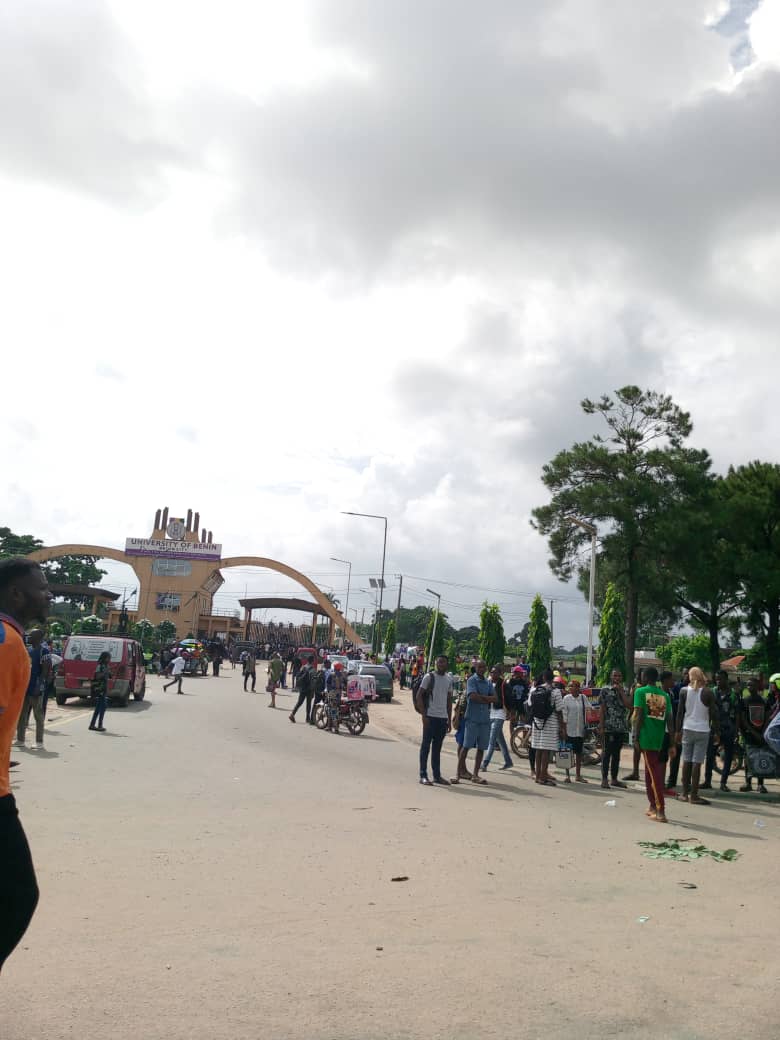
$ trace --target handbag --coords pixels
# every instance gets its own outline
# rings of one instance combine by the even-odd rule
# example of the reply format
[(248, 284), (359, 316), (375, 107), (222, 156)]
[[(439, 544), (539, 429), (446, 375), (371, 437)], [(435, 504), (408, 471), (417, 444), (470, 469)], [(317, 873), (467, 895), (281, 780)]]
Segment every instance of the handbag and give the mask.
[(574, 765), (574, 757), (572, 747), (568, 744), (562, 742), (556, 754), (556, 766), (561, 769), (570, 770)]

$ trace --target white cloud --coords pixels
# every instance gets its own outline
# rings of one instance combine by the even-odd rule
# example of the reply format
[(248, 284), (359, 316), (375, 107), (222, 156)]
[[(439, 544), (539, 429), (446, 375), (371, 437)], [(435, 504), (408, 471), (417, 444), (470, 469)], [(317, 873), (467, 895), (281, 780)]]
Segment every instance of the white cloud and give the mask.
[[(444, 610), (460, 625), (472, 622), (487, 588), (561, 594), (557, 632), (567, 642), (584, 642), (586, 627), (580, 595), (550, 577), (544, 545), (527, 523), (530, 509), (544, 500), (539, 468), (554, 452), (595, 429), (576, 402), (631, 381), (669, 391), (694, 415), (696, 442), (711, 448), (718, 467), (770, 452), (777, 434), (772, 397), (777, 375), (778, 138), (774, 130), (780, 84), (773, 56), (777, 2), (766, 0), (748, 21), (755, 62), (737, 78), (732, 71), (734, 36), (712, 30), (726, 8), (704, 0), (622, 3), (419, 0), (227, 5), (127, 2), (58, 5), (37, 0), (3, 10), (0, 186), (3, 370), (10, 385), (28, 386), (35, 366), (34, 394), (12, 395), (3, 412), (11, 459), (3, 523), (47, 540), (113, 544), (146, 533), (157, 505), (197, 509), (230, 555), (253, 553), (289, 561), (345, 594), (345, 576), (330, 555), (354, 560), (356, 579), (350, 605), (371, 604), (357, 584), (379, 569), (377, 523), (340, 516), (343, 508), (389, 515), (388, 570), (480, 587), (445, 586)], [(289, 588), (280, 575), (228, 572), (221, 606), (243, 593)], [(521, 628), (529, 598), (499, 595), (510, 632)], [(138, 466), (142, 490), (122, 484), (119, 444)], [(425, 581), (408, 580), (405, 602), (424, 601)], [(747, 9), (732, 15), (743, 35)], [(42, 492), (28, 474), (46, 474)], [(133, 580), (112, 567), (115, 582)]]

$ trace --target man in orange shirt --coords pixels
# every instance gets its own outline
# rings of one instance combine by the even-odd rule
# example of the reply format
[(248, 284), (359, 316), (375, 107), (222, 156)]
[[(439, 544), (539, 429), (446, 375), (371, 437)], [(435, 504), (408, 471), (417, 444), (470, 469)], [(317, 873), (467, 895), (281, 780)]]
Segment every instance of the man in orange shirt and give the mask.
[(31, 669), (30, 658), (24, 640), (24, 628), (35, 621), (46, 622), (52, 597), (45, 575), (38, 564), (20, 556), (0, 560), (0, 969), (27, 929), (38, 901), (38, 888), (29, 847), (10, 788), (9, 771), (11, 742), (27, 689)]

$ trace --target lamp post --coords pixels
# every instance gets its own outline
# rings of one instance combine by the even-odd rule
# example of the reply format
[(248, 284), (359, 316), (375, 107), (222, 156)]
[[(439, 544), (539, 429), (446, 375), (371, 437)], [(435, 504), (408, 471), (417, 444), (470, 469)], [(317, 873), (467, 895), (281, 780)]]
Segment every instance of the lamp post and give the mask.
[[(345, 618), (348, 622), (349, 599), (351, 580), (351, 570), (352, 562), (338, 558), (331, 557), (330, 560), (348, 565), (348, 582), (344, 615)], [(345, 633), (341, 633), (343, 642), (345, 638)]]
[(596, 544), (597, 530), (596, 526), (585, 521), (575, 518), (569, 518), (569, 523), (582, 528), (591, 535), (591, 558), (589, 584), (588, 643), (586, 673), (586, 685), (589, 685), (591, 680), (593, 653), (593, 621), (595, 590), (596, 552)]
[(436, 612), (434, 616), (434, 621), (432, 630), (432, 634), (428, 659), (426, 670), (430, 669), (431, 660), (434, 651), (437, 625), (440, 611), (440, 607), (441, 595), (433, 590), (426, 588), (426, 592), (437, 598)]
[(375, 514), (368, 514), (350, 511), (342, 511), (343, 515), (347, 515), (368, 518), (381, 519), (384, 523), (384, 532), (381, 575), (380, 579), (378, 630), (378, 644), (381, 645), (381, 620), (382, 600), (385, 583), (384, 579), (385, 567), (388, 517)]

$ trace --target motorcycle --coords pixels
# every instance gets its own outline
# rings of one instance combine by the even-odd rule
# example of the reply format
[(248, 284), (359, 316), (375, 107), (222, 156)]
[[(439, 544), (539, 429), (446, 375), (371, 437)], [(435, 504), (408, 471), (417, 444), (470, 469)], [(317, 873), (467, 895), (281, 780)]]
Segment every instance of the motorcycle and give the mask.
[[(360, 735), (369, 721), (369, 716), (365, 699), (350, 699), (342, 697), (339, 705), (338, 726), (345, 726), (351, 735)], [(315, 716), (315, 724), (319, 729), (324, 730), (328, 727), (330, 720), (328, 701), (324, 700), (317, 705)]]

